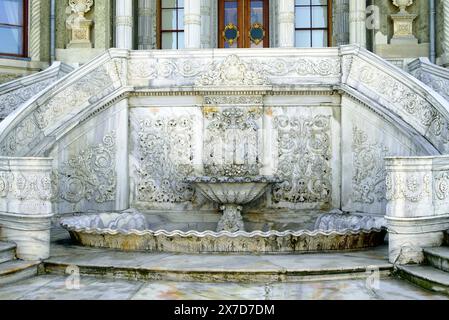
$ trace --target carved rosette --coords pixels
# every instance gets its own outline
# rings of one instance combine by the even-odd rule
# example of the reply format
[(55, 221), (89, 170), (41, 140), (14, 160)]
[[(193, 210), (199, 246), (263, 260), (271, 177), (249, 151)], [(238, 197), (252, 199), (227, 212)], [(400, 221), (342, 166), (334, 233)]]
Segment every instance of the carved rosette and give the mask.
[(442, 171), (437, 173), (434, 177), (434, 186), (435, 196), (436, 200), (442, 201), (446, 201), (449, 197), (449, 171)]

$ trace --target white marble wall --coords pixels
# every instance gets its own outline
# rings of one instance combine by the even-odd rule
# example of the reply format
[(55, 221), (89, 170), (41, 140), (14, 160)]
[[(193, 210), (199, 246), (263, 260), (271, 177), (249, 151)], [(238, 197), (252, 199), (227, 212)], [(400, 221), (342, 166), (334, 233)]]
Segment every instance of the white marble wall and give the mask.
[(126, 98), (96, 117), (90, 119), (59, 140), (50, 153), (55, 160), (53, 174), (57, 183), (58, 191), (57, 195), (54, 199), (55, 212), (61, 213), (120, 210), (128, 209), (128, 171), (127, 167), (128, 141), (128, 104)]
[(426, 151), (421, 149), (414, 141), (414, 137), (409, 135), (380, 115), (361, 103), (345, 94), (342, 98), (342, 205), (343, 211), (356, 212), (361, 212), (379, 215), (384, 215), (386, 211), (385, 184), (386, 173), (385, 169), (384, 158), (388, 156), (427, 155)]

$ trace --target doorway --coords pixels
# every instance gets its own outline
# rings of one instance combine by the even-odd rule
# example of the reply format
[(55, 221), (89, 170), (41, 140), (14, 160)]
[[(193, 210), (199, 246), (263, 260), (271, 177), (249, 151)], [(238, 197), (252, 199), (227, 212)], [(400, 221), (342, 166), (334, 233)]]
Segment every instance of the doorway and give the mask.
[(258, 48), (269, 47), (269, 0), (219, 0), (219, 19), (218, 42), (220, 48)]

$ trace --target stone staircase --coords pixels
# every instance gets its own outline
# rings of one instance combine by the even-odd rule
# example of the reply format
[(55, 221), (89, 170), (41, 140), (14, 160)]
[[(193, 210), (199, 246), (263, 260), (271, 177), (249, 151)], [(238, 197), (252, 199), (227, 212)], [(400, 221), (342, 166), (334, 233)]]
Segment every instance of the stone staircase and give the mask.
[(0, 286), (14, 282), (37, 275), (39, 262), (37, 261), (24, 261), (16, 259), (15, 251), (16, 249), (16, 245), (12, 243), (0, 241)]
[(449, 295), (449, 246), (441, 246), (443, 247), (428, 248), (423, 250), (425, 258), (425, 263), (421, 265), (409, 265), (397, 266), (396, 272), (400, 277), (426, 289), (437, 292)]

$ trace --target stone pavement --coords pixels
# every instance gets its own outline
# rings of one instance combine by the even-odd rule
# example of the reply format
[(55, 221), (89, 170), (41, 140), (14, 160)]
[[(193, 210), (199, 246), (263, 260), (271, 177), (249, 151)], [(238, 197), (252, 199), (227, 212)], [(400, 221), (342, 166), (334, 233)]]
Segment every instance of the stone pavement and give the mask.
[(73, 284), (67, 276), (49, 275), (44, 275), (29, 279), (10, 285), (0, 287), (0, 300), (36, 300), (40, 299), (61, 300), (126, 300), (130, 299), (139, 300), (169, 299), (178, 300), (195, 299), (267, 300), (285, 299), (290, 300), (310, 299), (317, 300), (340, 300), (355, 299), (360, 300), (431, 299), (448, 299), (448, 297), (430, 292), (414, 286), (404, 281), (393, 278), (380, 279), (378, 289), (371, 289), (366, 284), (366, 280), (337, 280), (313, 282), (261, 284), (235, 283), (166, 282), (159, 281), (151, 282), (98, 278), (85, 276), (81, 276), (79, 283), (79, 289), (68, 289), (66, 282)]

